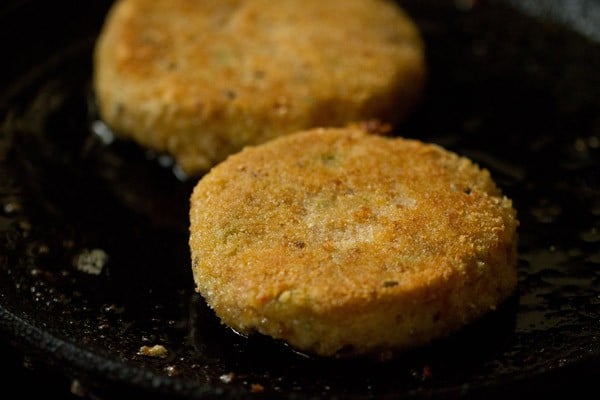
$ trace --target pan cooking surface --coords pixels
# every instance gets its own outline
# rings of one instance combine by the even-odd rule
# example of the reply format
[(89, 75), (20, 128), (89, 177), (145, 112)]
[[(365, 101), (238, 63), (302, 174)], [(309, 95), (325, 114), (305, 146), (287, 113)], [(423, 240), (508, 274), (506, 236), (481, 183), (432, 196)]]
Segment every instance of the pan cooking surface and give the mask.
[[(7, 68), (10, 83), (1, 94), (0, 177), (0, 330), (24, 351), (80, 381), (97, 396), (140, 391), (191, 398), (220, 395), (243, 397), (253, 392), (294, 397), (423, 397), (506, 392), (530, 385), (566, 380), (578, 375), (593, 377), (600, 369), (600, 127), (600, 45), (562, 26), (530, 18), (499, 2), (436, 2), (404, 1), (404, 5), (422, 29), (428, 48), (430, 82), (423, 103), (397, 134), (439, 144), (468, 157), (489, 169), (504, 193), (513, 199), (520, 221), (519, 291), (500, 309), (447, 340), (406, 353), (393, 360), (321, 360), (297, 354), (282, 344), (261, 337), (241, 338), (221, 325), (199, 296), (194, 293), (187, 245), (188, 199), (196, 180), (178, 180), (168, 157), (147, 152), (133, 144), (113, 139), (97, 117), (90, 84), (92, 48), (107, 4), (96, 10), (77, 10), (77, 36), (68, 28), (58, 29), (55, 38), (47, 38), (47, 50), (19, 56), (20, 67)], [(164, 359), (138, 354), (141, 346), (163, 345), (169, 351)], [(30, 1), (22, 13), (41, 20)]]

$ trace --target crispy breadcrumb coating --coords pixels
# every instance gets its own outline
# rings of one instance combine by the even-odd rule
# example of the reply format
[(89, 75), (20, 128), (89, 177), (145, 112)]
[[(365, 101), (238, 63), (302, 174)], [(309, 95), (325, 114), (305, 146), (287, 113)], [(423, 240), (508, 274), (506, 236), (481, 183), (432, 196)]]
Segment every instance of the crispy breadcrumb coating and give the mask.
[(203, 171), (249, 144), (258, 144), (275, 137), (315, 126), (342, 126), (353, 121), (375, 118), (394, 123), (405, 117), (420, 95), (425, 81), (425, 61), (422, 41), (415, 25), (395, 3), (382, 0), (219, 0), (119, 0), (111, 10), (97, 43), (94, 61), (94, 86), (101, 117), (118, 135), (135, 140), (143, 146), (173, 155), (183, 170), (192, 175)]
[(194, 277), (198, 290), (225, 324), (242, 333), (258, 332), (286, 341), (299, 350), (326, 356), (345, 354), (368, 354), (420, 345), (448, 335), (493, 309), (513, 292), (517, 284), (516, 267), (517, 219), (511, 201), (502, 195), (487, 171), (467, 159), (434, 145), (400, 138), (388, 138), (366, 133), (362, 125), (344, 128), (311, 130), (279, 138), (260, 146), (247, 148), (217, 166), (199, 181), (191, 198), (190, 244)]

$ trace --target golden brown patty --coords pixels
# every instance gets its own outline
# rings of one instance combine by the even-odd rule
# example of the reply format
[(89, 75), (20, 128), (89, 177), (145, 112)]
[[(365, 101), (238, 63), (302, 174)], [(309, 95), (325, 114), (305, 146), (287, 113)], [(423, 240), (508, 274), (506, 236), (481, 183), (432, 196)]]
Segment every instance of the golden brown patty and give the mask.
[(122, 0), (117, 2), (108, 17), (96, 47), (94, 84), (101, 116), (117, 133), (135, 140), (144, 146), (172, 154), (183, 169), (190, 174), (202, 171), (247, 145), (261, 143), (274, 137), (315, 126), (340, 126), (352, 121), (376, 118), (393, 123), (404, 117), (422, 91), (425, 75), (423, 47), (416, 27), (394, 3), (381, 0)]
[(336, 129), (316, 129), (279, 138), (262, 145), (245, 149), (217, 166), (198, 183), (191, 198), (190, 244), (196, 287), (224, 323), (243, 333), (255, 331), (285, 340), (300, 350), (328, 356), (341, 352), (359, 354), (419, 345), (449, 334), (495, 307), (516, 288), (516, 216), (510, 200), (502, 196), (489, 174), (468, 160), (437, 146), (400, 138), (394, 139), (366, 134), (360, 126)]

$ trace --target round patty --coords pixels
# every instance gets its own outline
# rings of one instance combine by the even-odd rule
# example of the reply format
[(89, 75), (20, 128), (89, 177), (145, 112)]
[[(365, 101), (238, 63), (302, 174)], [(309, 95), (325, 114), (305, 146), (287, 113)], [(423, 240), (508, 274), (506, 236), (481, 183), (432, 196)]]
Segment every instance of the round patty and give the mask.
[(349, 122), (374, 118), (394, 124), (405, 116), (421, 93), (425, 78), (423, 45), (416, 27), (398, 6), (385, 0), (121, 0), (116, 3), (107, 18), (96, 47), (94, 85), (101, 117), (119, 135), (134, 139), (143, 146), (171, 154), (187, 174), (200, 173), (246, 145), (262, 143), (274, 137), (317, 126), (343, 126)]
[(197, 288), (224, 323), (241, 333), (257, 332), (284, 340), (300, 350), (321, 355), (373, 353), (419, 345), (449, 334), (494, 308), (512, 293), (516, 285), (516, 215), (510, 200), (502, 196), (488, 172), (468, 160), (437, 146), (400, 138), (389, 138), (368, 134), (359, 124), (345, 128), (315, 129), (279, 138), (261, 146), (247, 148), (217, 166), (199, 181), (191, 198), (190, 243), (193, 273)]

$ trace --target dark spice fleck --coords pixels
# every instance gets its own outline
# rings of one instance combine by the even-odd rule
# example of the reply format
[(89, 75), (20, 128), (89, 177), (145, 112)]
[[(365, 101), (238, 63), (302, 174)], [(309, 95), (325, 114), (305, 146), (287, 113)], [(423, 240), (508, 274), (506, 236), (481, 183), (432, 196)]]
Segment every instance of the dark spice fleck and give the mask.
[(294, 240), (293, 245), (296, 247), (300, 249), (301, 249), (305, 248), (306, 244), (302, 241), (295, 241)]
[(228, 89), (224, 91), (224, 95), (230, 100), (234, 100), (237, 96), (236, 92), (232, 90)]

